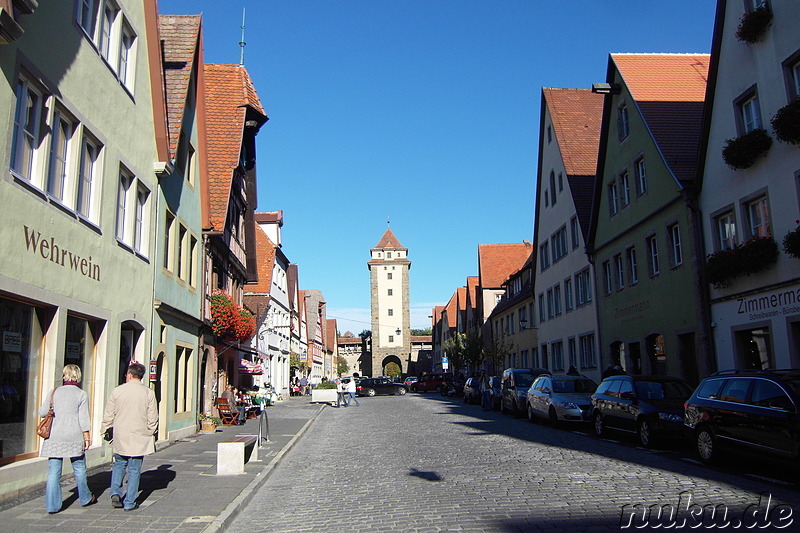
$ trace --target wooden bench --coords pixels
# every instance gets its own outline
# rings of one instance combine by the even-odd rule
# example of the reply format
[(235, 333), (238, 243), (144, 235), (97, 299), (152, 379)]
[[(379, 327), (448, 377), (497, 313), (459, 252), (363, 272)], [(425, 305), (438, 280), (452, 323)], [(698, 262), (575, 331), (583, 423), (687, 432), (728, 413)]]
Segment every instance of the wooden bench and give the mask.
[(221, 397), (216, 399), (215, 405), (217, 408), (223, 425), (229, 425), (236, 424), (238, 417), (238, 411), (233, 410), (230, 406), (226, 398)]
[(258, 461), (258, 455), (257, 436), (253, 435), (239, 435), (217, 443), (217, 475), (235, 475), (244, 473), (244, 466), (247, 461)]

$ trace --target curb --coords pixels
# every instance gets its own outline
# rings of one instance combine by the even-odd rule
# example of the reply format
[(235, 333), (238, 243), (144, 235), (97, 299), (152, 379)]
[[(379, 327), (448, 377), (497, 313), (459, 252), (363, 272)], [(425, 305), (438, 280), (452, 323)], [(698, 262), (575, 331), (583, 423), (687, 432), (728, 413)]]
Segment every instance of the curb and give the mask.
[(285, 454), (289, 452), (300, 438), (302, 437), (324, 408), (324, 406), (320, 406), (318, 410), (290, 440), (239, 494), (208, 526), (202, 530), (202, 533), (220, 533), (224, 532), (228, 525), (238, 516), (240, 512), (251, 500), (255, 495), (257, 491), (267, 480), (274, 469), (282, 459)]

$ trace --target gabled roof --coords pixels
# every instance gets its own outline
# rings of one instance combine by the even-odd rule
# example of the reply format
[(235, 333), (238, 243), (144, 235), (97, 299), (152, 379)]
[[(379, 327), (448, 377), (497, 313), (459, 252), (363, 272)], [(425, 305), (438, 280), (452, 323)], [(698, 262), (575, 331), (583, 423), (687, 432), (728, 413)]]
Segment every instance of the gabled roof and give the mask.
[(481, 289), (500, 288), (507, 278), (522, 267), (530, 256), (533, 246), (528, 242), (523, 243), (501, 244), (489, 244), (479, 245), (478, 250), (479, 276)]
[(383, 249), (400, 250), (407, 251), (408, 249), (403, 246), (391, 230), (387, 228), (387, 229), (381, 238), (378, 242), (372, 249)]
[(267, 120), (249, 74), (242, 65), (216, 64), (206, 64), (204, 69), (205, 79), (206, 127), (207, 135), (209, 219), (210, 229), (223, 230), (226, 218), (233, 172), (239, 164), (246, 116), (249, 109), (259, 114), (262, 119)]
[(710, 59), (710, 54), (611, 54), (611, 60), (616, 67), (637, 105), (666, 163), (678, 181), (687, 181), (695, 178), (702, 125), (702, 119)]
[(457, 326), (458, 295), (458, 289), (453, 294), (448, 302), (445, 307), (445, 313), (447, 317), (447, 324), (448, 328), (456, 328)]
[(326, 319), (326, 328), (325, 345), (328, 351), (333, 352), (337, 344), (337, 323), (336, 319)]
[(457, 289), (458, 303), (458, 307), (459, 311), (466, 311), (467, 305), (466, 307), (467, 301), (467, 287), (460, 287)]
[(160, 14), (158, 17), (164, 75), (165, 91), (170, 158), (174, 159), (178, 149), (178, 141), (185, 110), (190, 80), (198, 58), (199, 50), (198, 46), (201, 33), (201, 15), (166, 15)]
[(469, 306), (473, 307), (477, 306), (477, 288), (479, 284), (479, 276), (467, 276), (467, 299)]
[(257, 271), (259, 282), (245, 285), (245, 292), (249, 294), (262, 294), (269, 295), (271, 292), (271, 282), (275, 263), (276, 249), (275, 245), (258, 224), (255, 224)]
[(442, 319), (442, 313), (445, 307), (443, 306), (436, 306), (433, 308), (432, 319), (432, 326), (435, 327), (437, 323), (441, 321)]
[(597, 163), (598, 148), (602, 121), (603, 95), (593, 93), (588, 89), (562, 88), (550, 88), (544, 87), (542, 91), (548, 108), (554, 132), (567, 174), (586, 176), (595, 174)]

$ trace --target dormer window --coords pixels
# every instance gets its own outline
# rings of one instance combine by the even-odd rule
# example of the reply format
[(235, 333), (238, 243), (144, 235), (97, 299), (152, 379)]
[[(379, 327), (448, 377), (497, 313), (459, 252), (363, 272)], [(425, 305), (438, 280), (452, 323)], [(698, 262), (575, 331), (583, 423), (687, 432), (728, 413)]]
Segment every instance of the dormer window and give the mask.
[(387, 252), (386, 256), (388, 260), (389, 259), (392, 258), (392, 252)]

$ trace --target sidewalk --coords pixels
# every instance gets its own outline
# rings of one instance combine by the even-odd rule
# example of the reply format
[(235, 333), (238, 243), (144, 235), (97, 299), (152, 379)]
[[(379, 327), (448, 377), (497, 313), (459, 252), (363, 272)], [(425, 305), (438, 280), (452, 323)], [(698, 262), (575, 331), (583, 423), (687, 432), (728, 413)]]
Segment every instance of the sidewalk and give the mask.
[(243, 426), (221, 427), (213, 434), (199, 433), (178, 441), (154, 454), (145, 457), (138, 499), (141, 508), (130, 512), (112, 508), (109, 493), (111, 465), (89, 473), (89, 486), (99, 500), (97, 504), (84, 508), (79, 505), (73, 480), (68, 480), (63, 489), (64, 504), (61, 512), (51, 515), (46, 512), (43, 491), (35, 498), (0, 512), (0, 532), (57, 532), (62, 533), (123, 531), (196, 532), (215, 533), (222, 532), (266, 480), (270, 472), (283, 456), (303, 434), (324, 407), (310, 403), (310, 396), (290, 398), (266, 409), (269, 422), (269, 442), (262, 441), (262, 448), (258, 450), (258, 461), (246, 463), (244, 475), (216, 476), (216, 443), (237, 435), (258, 435), (259, 419), (251, 419)]

